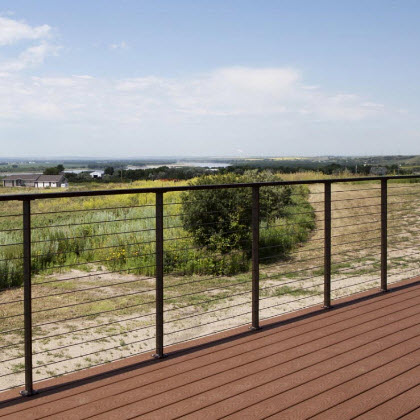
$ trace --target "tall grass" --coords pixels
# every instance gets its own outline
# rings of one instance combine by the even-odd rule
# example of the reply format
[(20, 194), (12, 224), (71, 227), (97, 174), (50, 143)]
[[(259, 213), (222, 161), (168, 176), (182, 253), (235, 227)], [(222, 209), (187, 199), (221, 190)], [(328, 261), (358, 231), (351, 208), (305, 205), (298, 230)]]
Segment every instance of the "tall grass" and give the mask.
[[(76, 269), (82, 271), (103, 270), (153, 276), (155, 269), (155, 211), (153, 194), (129, 194), (123, 195), (38, 200), (32, 202), (32, 272), (41, 277)], [(164, 194), (164, 235), (165, 239), (164, 252), (165, 272), (182, 275), (202, 274), (229, 275), (249, 270), (249, 255), (247, 251), (234, 251), (221, 255), (196, 246), (190, 234), (183, 229), (180, 215), (182, 211), (180, 195), (177, 191)], [(261, 225), (261, 239), (262, 257), (277, 255), (282, 258), (301, 242), (306, 240), (314, 226), (314, 215), (307, 200), (308, 190), (299, 186), (301, 194), (294, 195), (293, 201), (285, 211), (285, 217)], [(23, 271), (22, 216), (7, 216), (21, 213), (21, 202), (3, 202), (0, 209), (0, 290), (22, 285)], [(160, 186), (161, 182), (142, 181), (131, 183), (132, 188)], [(175, 185), (166, 181), (165, 186)], [(122, 186), (113, 184), (114, 189)]]

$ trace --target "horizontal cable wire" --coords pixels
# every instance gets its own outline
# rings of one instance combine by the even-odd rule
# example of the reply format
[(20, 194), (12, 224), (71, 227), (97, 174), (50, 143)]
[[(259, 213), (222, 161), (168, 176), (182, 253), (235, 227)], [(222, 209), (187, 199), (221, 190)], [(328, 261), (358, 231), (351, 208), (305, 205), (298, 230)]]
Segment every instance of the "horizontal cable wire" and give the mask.
[(67, 224), (51, 225), (41, 226), (37, 226), (31, 227), (31, 230), (36, 230), (49, 228), (66, 227), (70, 227), (96, 224), (109, 223), (127, 221), (134, 221), (150, 219), (154, 219), (157, 217), (153, 216), (149, 216), (151, 217), (129, 218), (117, 219), (111, 220), (93, 221), (77, 223)]
[[(138, 208), (139, 208), (155, 206), (155, 204), (147, 204), (143, 205), (137, 205), (117, 207), (109, 207), (99, 208), (85, 209), (67, 210), (63, 210), (48, 212), (32, 212), (31, 215), (45, 215), (52, 214), (71, 213), (75, 213), (93, 211), (115, 210)], [(137, 194), (135, 193), (131, 193), (127, 194), (121, 194), (124, 195), (128, 195)]]
[[(0, 360), (0, 364), (13, 361), (21, 359), (25, 358), (24, 357), (24, 355), (20, 355), (22, 356), (13, 357), (8, 359), (2, 360)], [(17, 373), (19, 373), (18, 371)]]
[[(224, 222), (226, 220), (217, 220), (217, 221), (202, 223), (200, 223), (200, 226), (209, 226), (213, 225), (216, 226)], [(165, 230), (173, 229), (178, 228), (184, 228), (184, 226), (182, 223), (181, 225), (165, 226), (162, 228)]]
[[(284, 296), (293, 293), (294, 290), (305, 290), (324, 285), (324, 282), (320, 282), (320, 283), (313, 284), (309, 286), (304, 287), (297, 289), (292, 290), (291, 292), (285, 292), (280, 294), (282, 295), (270, 296), (266, 296), (262, 298), (260, 298), (260, 301), (263, 301), (269, 299), (273, 299), (277, 297)], [(280, 303), (283, 304), (288, 304), (293, 302), (296, 300), (291, 300), (293, 301), (287, 301)], [(280, 288), (283, 286), (281, 285), (277, 285), (275, 286), (271, 286), (271, 288), (275, 287)], [(306, 297), (310, 297), (313, 295), (310, 295)], [(265, 308), (261, 308), (261, 310), (263, 309), (267, 309)], [(322, 292), (324, 291), (320, 292), (321, 293), (324, 293)], [(319, 293), (318, 291), (317, 294), (319, 294)]]
[(4, 259), (0, 259), (0, 262), (5, 262), (18, 260), (22, 260), (22, 263), (24, 259), (23, 255), (19, 257), (8, 258)]
[[(136, 280), (132, 280), (114, 283), (101, 285), (102, 286), (95, 286), (83, 289), (78, 289), (54, 294), (38, 296), (32, 298), (32, 300), (40, 299), (44, 298), (60, 296), (75, 293), (87, 291), (94, 290), (106, 287), (110, 287), (127, 284), (131, 284), (137, 282), (147, 281), (149, 279), (134, 279)], [(151, 288), (153, 289), (148, 289), (138, 293), (146, 293), (151, 291), (155, 291), (155, 288)]]
[[(319, 266), (310, 267), (296, 271), (289, 272), (283, 273), (285, 275), (294, 274), (301, 271), (306, 271), (315, 268), (320, 268), (324, 266), (324, 264), (323, 264)], [(361, 258), (360, 256), (356, 256), (356, 257), (349, 259), (342, 260), (334, 262), (334, 264), (338, 264), (351, 261), (357, 260)], [(315, 259), (323, 258), (323, 255), (315, 257), (306, 260), (300, 261), (299, 262), (299, 263)], [(278, 267), (289, 265), (290, 264), (275, 265), (273, 264), (272, 266), (277, 268)], [(369, 254), (370, 256), (379, 255), (381, 254), (379, 253), (375, 254)], [(334, 256), (340, 256), (343, 254), (339, 253), (341, 254), (336, 253), (338, 254), (334, 254)]]
[[(198, 251), (207, 250), (206, 246), (204, 246), (196, 245), (196, 246), (185, 248), (179, 248), (181, 249), (174, 248), (164, 249), (164, 254), (171, 253), (176, 253), (188, 251)], [(244, 244), (249, 244), (249, 239), (245, 239), (237, 241), (237, 244), (243, 243)], [(231, 248), (235, 246), (235, 244), (226, 244), (228, 245), (223, 245), (229, 248)], [(214, 254), (223, 255), (229, 255), (227, 254), (222, 254), (220, 252)]]
[[(169, 321), (165, 321), (165, 325), (170, 323), (179, 322), (188, 319), (200, 316), (206, 315), (212, 313), (217, 312), (228, 309), (234, 308), (239, 306), (243, 306), (243, 305), (252, 303), (252, 300), (250, 300), (245, 302), (220, 308), (215, 309), (210, 311), (207, 311), (195, 314), (180, 318), (177, 318)], [(203, 326), (208, 324), (200, 324), (200, 326)]]
[(280, 273), (278, 274), (281, 275), (285, 276), (302, 272), (307, 271), (324, 267), (324, 263), (320, 264), (322, 265), (313, 266), (306, 268), (300, 269), (295, 271)]
[(380, 220), (376, 220), (372, 221), (364, 222), (360, 223), (352, 224), (336, 226), (332, 226), (332, 229), (340, 229), (348, 227), (355, 227), (368, 224), (379, 223), (382, 221)]
[[(42, 282), (33, 283), (34, 286), (39, 286), (41, 285), (66, 281), (75, 280), (92, 277), (101, 276), (112, 274), (126, 272), (128, 272), (139, 269), (139, 267), (132, 267), (134, 268), (124, 269), (120, 269), (112, 271), (98, 272), (86, 275), (53, 280), (46, 281)], [(150, 277), (147, 279), (153, 279), (156, 277)]]
[(370, 241), (376, 240), (380, 240), (382, 238), (380, 237), (375, 237), (373, 238), (359, 239), (355, 241), (352, 241), (341, 243), (342, 244), (336, 243), (331, 244), (334, 246), (342, 246), (351, 244), (356, 243)]
[(391, 205), (401, 205), (414, 203), (418, 203), (420, 200), (420, 199), (406, 199), (408, 200), (392, 201), (394, 202), (389, 201), (388, 204)]
[[(190, 304), (173, 308), (170, 309), (166, 309), (162, 312), (166, 313), (171, 312), (182, 309), (193, 307), (200, 305), (209, 303), (221, 300), (227, 298), (224, 296), (207, 300), (194, 303), (195, 304)], [(238, 296), (247, 295), (245, 294), (253, 293), (251, 292), (253, 291), (249, 290), (247, 291), (231, 295), (228, 297), (230, 298)]]
[(376, 195), (374, 196), (358, 197), (354, 197), (342, 199), (332, 199), (331, 202), (334, 203), (348, 201), (357, 201), (371, 199), (380, 199), (381, 197), (380, 195)]
[(418, 192), (412, 193), (396, 194), (388, 194), (388, 197), (392, 197), (409, 196), (419, 196), (420, 192), (420, 191)]
[[(224, 321), (245, 315), (251, 315), (250, 311), (248, 309), (247, 312), (242, 313), (233, 315), (225, 318), (219, 319), (203, 324), (201, 324), (182, 329), (166, 333), (166, 335), (170, 335), (174, 334), (188, 330), (206, 326), (212, 324), (219, 322)], [(249, 302), (245, 302), (244, 304), (249, 304)]]
[(9, 330), (0, 331), (0, 335), (3, 334), (7, 334), (13, 332), (19, 331), (23, 331), (24, 329), (24, 327), (18, 327), (20, 328), (16, 328)]
[[(388, 227), (389, 232), (392, 229), (409, 229), (406, 231), (410, 232), (411, 227), (416, 226), (418, 226), (420, 223), (420, 221), (419, 222), (413, 223), (405, 222), (405, 224), (399, 224), (397, 223), (393, 225)], [(420, 220), (420, 218), (418, 218), (419, 220)]]
[[(268, 286), (261, 287), (259, 290), (262, 291), (268, 291), (271, 289), (276, 288), (280, 288), (293, 284), (302, 282), (302, 279), (296, 279), (298, 280), (294, 280), (286, 282), (280, 284), (276, 284)], [(310, 286), (308, 287), (313, 287), (324, 284), (323, 280), (322, 283), (320, 283), (315, 285), (313, 284)], [(260, 298), (260, 300), (265, 300), (269, 298), (271, 298), (274, 296), (267, 296), (269, 297)], [(312, 279), (316, 277), (311, 277), (307, 279)], [(261, 280), (265, 280), (265, 277), (264, 279)]]
[[(44, 312), (48, 312), (54, 310), (58, 310), (81, 305), (86, 305), (106, 300), (110, 300), (128, 296), (139, 295), (137, 294), (145, 293), (142, 291), (140, 292), (134, 292), (126, 294), (121, 295), (109, 296), (108, 297), (84, 302), (80, 302), (62, 306), (61, 307), (57, 307), (49, 308), (33, 311), (32, 310), (32, 314), (35, 314)], [(7, 319), (16, 317), (21, 316), (25, 314), (16, 314), (18, 315), (13, 315), (4, 317), (0, 317), (0, 319)], [(153, 303), (156, 301), (150, 301), (142, 303), (137, 305), (140, 306), (145, 305), (149, 303)]]
[[(142, 304), (132, 304), (134, 305), (130, 305), (119, 308), (116, 308), (104, 311), (93, 313), (91, 313), (70, 318), (60, 319), (39, 324), (36, 324), (32, 326), (34, 327), (41, 327), (54, 324), (61, 322), (66, 322), (84, 318), (93, 316), (106, 314), (123, 310), (134, 308), (140, 306), (144, 305)], [(154, 314), (148, 314), (144, 316), (149, 316)]]
[(83, 345), (89, 343), (95, 342), (110, 338), (115, 337), (133, 332), (142, 331), (140, 330), (156, 327), (156, 324), (150, 324), (152, 325), (144, 326), (132, 329), (109, 335), (103, 336), (93, 339), (83, 341), (66, 345), (65, 345), (52, 349), (43, 350), (38, 352), (34, 352), (33, 355), (37, 355), (55, 351), (60, 350), (78, 345)]
[[(215, 276), (213, 277), (196, 280), (191, 281), (182, 283), (177, 283), (172, 285), (166, 286), (167, 285), (164, 286), (165, 290), (171, 288), (186, 285), (198, 283), (206, 281), (210, 281), (220, 279), (230, 278), (229, 277), (228, 275), (218, 275), (220, 276)], [(250, 281), (249, 279), (247, 282)]]
[[(412, 235), (410, 234), (420, 232), (420, 230), (409, 230), (405, 232), (400, 232), (388, 235), (387, 236), (388, 238), (391, 237), (405, 235)], [(407, 239), (412, 239), (410, 238), (404, 238)], [(402, 227), (401, 229), (403, 229)]]
[[(260, 309), (263, 310), (269, 309), (283, 305), (286, 303), (288, 304), (306, 299), (319, 295), (323, 294), (323, 291), (321, 291), (313, 294), (298, 298), (291, 301), (283, 302), (265, 307)], [(282, 315), (289, 313), (296, 312), (304, 308), (297, 308), (287, 312), (282, 312)], [(317, 304), (317, 303), (314, 304), (307, 307), (318, 305)], [(263, 319), (267, 319), (273, 317), (271, 316), (267, 318), (261, 318)], [(277, 316), (279, 315), (274, 315)]]
[[(150, 242), (136, 242), (132, 243), (115, 245), (102, 247), (92, 248), (83, 249), (83, 250), (78, 252), (84, 253), (91, 251), (96, 251), (106, 249), (122, 248), (123, 247), (125, 248), (137, 245), (148, 244), (156, 242), (154, 241)], [(76, 251), (72, 250), (70, 251), (56, 252), (52, 253), (42, 254), (33, 254), (32, 257), (34, 259), (38, 258), (54, 256), (55, 255), (62, 255), (76, 253)], [(145, 256), (154, 255), (155, 253), (154, 251), (153, 253), (143, 254), (141, 254), (141, 256)], [(20, 258), (23, 259), (23, 257)]]
[(404, 183), (403, 185), (396, 183), (389, 182), (388, 184), (388, 188), (393, 189), (400, 188), (411, 188), (420, 187), (420, 183), (416, 182), (408, 183)]
[[(335, 296), (334, 299), (338, 299), (355, 295), (362, 293), (362, 291), (357, 291), (356, 291), (348, 293), (342, 294), (340, 294)], [(376, 288), (377, 287), (373, 286), (369, 288), (364, 290), (363, 291), (366, 291), (371, 290)], [(367, 282), (361, 282), (356, 284), (370, 283), (369, 282), (369, 281), (365, 281)], [(378, 278), (374, 281), (378, 281), (381, 279), (379, 278)]]
[(332, 193), (344, 193), (353, 192), (364, 191), (381, 190), (381, 189), (380, 185), (379, 187), (367, 188), (362, 188), (347, 190), (336, 190), (332, 189)]
[[(0, 378), (6, 377), (11, 375), (15, 375), (25, 372), (25, 371), (23, 368), (22, 370), (11, 372), (4, 374), (0, 375)], [(5, 389), (10, 389), (8, 388), (7, 388)]]
[[(333, 290), (331, 291), (333, 292), (337, 292), (335, 291), (346, 289), (351, 287), (355, 287), (361, 284), (372, 283), (377, 282), (381, 279), (379, 278), (375, 278), (371, 280), (365, 280), (361, 282), (354, 283), (350, 285), (340, 287)], [(358, 291), (358, 293), (361, 293), (361, 291)]]
[[(114, 362), (132, 357), (135, 355), (137, 356), (146, 353), (150, 351), (150, 349), (132, 354), (131, 354), (112, 359), (108, 362)], [(61, 374), (57, 374), (50, 376), (41, 378), (41, 379), (34, 380), (34, 383), (36, 383), (61, 376), (63, 375)], [(68, 372), (65, 372), (66, 375), (69, 374), (81, 371), (87, 369), (86, 367), (81, 367)], [(89, 367), (90, 368), (103, 365), (108, 363), (107, 361), (103, 361), (95, 364), (90, 364)], [(134, 342), (129, 344), (137, 344)], [(24, 385), (23, 383), (19, 386)]]
[[(292, 251), (292, 253), (296, 254), (298, 253), (310, 251), (314, 250), (318, 250), (323, 249), (323, 246), (319, 247), (317, 247), (306, 249), (301, 250), (297, 251)], [(259, 248), (260, 251), (265, 249), (269, 249), (281, 247), (285, 246), (282, 244), (276, 244), (278, 245), (271, 245), (260, 247)], [(325, 239), (323, 238), (319, 238), (315, 239), (311, 239), (311, 241), (317, 241)]]
[[(264, 265), (260, 268), (266, 268), (272, 266), (280, 267), (283, 266), (287, 266), (294, 263), (300, 263), (298, 264), (305, 262), (320, 258), (323, 258), (323, 254), (306, 259), (297, 261), (290, 261), (283, 263), (279, 265), (277, 262), (272, 264), (267, 264), (263, 263)], [(268, 259), (276, 258), (278, 259), (284, 254), (277, 254), (277, 255), (262, 257), (259, 258), (259, 262), (264, 261)]]
[(68, 241), (76, 239), (88, 239), (94, 237), (100, 237), (114, 235), (130, 234), (134, 233), (149, 232), (157, 230), (154, 228), (150, 228), (152, 229), (144, 229), (132, 231), (118, 232), (113, 232), (83, 236), (79, 236), (67, 238), (56, 238), (47, 240), (33, 241), (32, 244), (43, 243), (53, 242), (58, 241)]
[[(73, 334), (91, 329), (98, 328), (98, 329), (111, 325), (118, 323), (123, 323), (128, 321), (137, 320), (143, 318), (155, 316), (156, 314), (154, 311), (153, 313), (140, 315), (134, 317), (121, 319), (103, 324), (95, 325), (90, 326), (79, 329), (57, 334), (38, 337), (32, 340), (34, 342), (39, 340), (43, 340), (47, 338), (54, 338), (60, 336), (70, 334), (68, 335)], [(155, 324), (152, 324), (152, 325), (147, 328), (149, 328), (155, 326)], [(21, 342), (22, 344), (25, 342)]]
[(4, 244), (0, 244), (0, 247), (11, 246), (23, 245), (25, 243), (21, 242), (17, 242), (19, 243), (12, 243)]
[(19, 227), (21, 228), (16, 228), (8, 229), (0, 230), (0, 233), (5, 233), (18, 231), (22, 232), (23, 228), (24, 227)]
[(262, 226), (261, 225), (260, 230), (265, 229), (269, 229), (277, 227), (281, 227), (285, 226), (286, 227), (293, 226), (306, 225), (313, 222), (314, 221), (308, 220), (310, 221), (305, 221), (293, 223), (289, 223), (277, 224), (266, 226)]
[[(360, 206), (346, 207), (336, 208), (332, 208), (332, 211), (336, 212), (337, 211), (349, 210), (350, 209), (352, 210), (357, 209), (371, 207), (379, 207), (380, 205), (380, 203), (376, 203), (378, 204), (364, 205)], [(330, 202), (333, 204), (334, 204), (334, 202)]]
[[(104, 262), (113, 262), (121, 260), (120, 256), (115, 258), (108, 258), (100, 260), (96, 260), (78, 263), (65, 264), (58, 266), (49, 266), (45, 267), (46, 270), (50, 270), (66, 268), (71, 268), (83, 266), (85, 265), (96, 264)], [(129, 260), (135, 258), (141, 258), (148, 255), (153, 255), (156, 253), (151, 253), (147, 254), (137, 254), (139, 255), (132, 254), (124, 255), (124, 260)], [(140, 268), (147, 268), (155, 266), (155, 264), (147, 266), (145, 266), (137, 267)]]
[(399, 272), (395, 274), (391, 274), (390, 277), (396, 276), (402, 274), (409, 272), (415, 271), (418, 270), (420, 271), (420, 268), (414, 268), (412, 269), (400, 271)]
[(214, 335), (221, 332), (230, 330), (238, 328), (242, 326), (247, 325), (250, 323), (248, 322), (244, 322), (246, 323), (236, 324), (236, 325), (225, 328), (208, 333), (196, 336), (186, 339), (174, 342), (170, 342), (169, 345), (172, 346), (178, 344), (187, 342), (212, 335)]
[(141, 342), (148, 341), (153, 339), (157, 337), (153, 336), (145, 339), (139, 340), (122, 345), (112, 347), (105, 349), (103, 349), (88, 353), (80, 355), (65, 359), (63, 359), (39, 365), (36, 366), (37, 369), (63, 362), (67, 362), (79, 358), (97, 354), (97, 353), (101, 353), (105, 351), (113, 350), (122, 347), (127, 347), (133, 344), (137, 344)]
[[(335, 217), (331, 217), (331, 220), (339, 220), (349, 218), (353, 218), (356, 216), (354, 214), (347, 216)], [(378, 212), (374, 212), (372, 213), (368, 213), (360, 214), (357, 216), (361, 217), (364, 217), (372, 215), (379, 215), (382, 213)]]
[(18, 213), (20, 214), (12, 214), (0, 215), (0, 218), (13, 217), (22, 217), (23, 215), (23, 213)]
[[(54, 310), (58, 310), (67, 308), (81, 305), (85, 305), (102, 301), (106, 300), (110, 300), (117, 299), (122, 297), (138, 295), (144, 293), (144, 291), (139, 291), (141, 292), (135, 292), (119, 295), (112, 296), (108, 296), (104, 298), (83, 302), (79, 302), (59, 307), (48, 308), (34, 311), (32, 313), (34, 314), (44, 312), (48, 312)], [(154, 299), (153, 301), (144, 302), (141, 304), (138, 305), (140, 306), (145, 305), (151, 303), (155, 303)]]
[[(163, 300), (164, 302), (170, 300), (191, 296), (202, 293), (207, 292), (218, 290), (228, 289), (231, 287), (238, 286), (244, 284), (251, 283), (251, 280), (247, 280), (240, 282), (231, 284), (227, 286), (220, 286), (213, 288), (186, 294), (182, 295), (173, 296), (173, 297), (164, 298)], [(236, 295), (232, 295), (228, 297), (238, 296)], [(246, 291), (245, 293), (250, 293), (250, 291)]]
[(362, 233), (364, 234), (370, 232), (380, 231), (381, 229), (382, 228), (377, 228), (375, 229), (365, 230), (362, 232), (358, 232), (348, 233), (336, 235), (332, 235), (331, 238), (333, 238), (345, 236), (358, 234)]

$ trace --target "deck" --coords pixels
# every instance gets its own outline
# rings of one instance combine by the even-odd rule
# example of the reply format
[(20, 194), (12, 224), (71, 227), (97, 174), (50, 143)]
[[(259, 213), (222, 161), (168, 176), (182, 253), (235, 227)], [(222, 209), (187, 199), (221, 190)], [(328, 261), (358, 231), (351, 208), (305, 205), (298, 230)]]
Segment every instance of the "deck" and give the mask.
[(365, 419), (420, 419), (420, 278), (392, 285), (388, 293), (366, 292), (337, 301), (331, 310), (312, 308), (267, 321), (262, 330), (253, 333), (242, 328), (167, 349), (169, 357), (159, 361), (152, 361), (148, 354), (36, 384), (40, 394), (29, 398), (17, 397), (17, 389), (0, 394), (0, 419), (37, 419), (42, 418), (63, 419), (170, 419), (175, 418), (200, 419), (235, 418), (258, 419), (262, 418), (295, 419), (317, 418), (342, 420), (358, 417)]

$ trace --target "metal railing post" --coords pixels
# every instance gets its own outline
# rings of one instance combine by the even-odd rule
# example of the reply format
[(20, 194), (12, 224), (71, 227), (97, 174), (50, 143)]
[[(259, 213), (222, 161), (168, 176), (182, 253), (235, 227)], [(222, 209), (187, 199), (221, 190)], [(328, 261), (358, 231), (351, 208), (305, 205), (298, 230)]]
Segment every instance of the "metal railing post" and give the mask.
[(163, 301), (164, 297), (163, 273), (164, 266), (163, 257), (163, 200), (163, 192), (156, 192), (155, 216), (156, 218), (156, 256), (155, 254), (156, 262), (156, 318), (156, 351), (153, 357), (157, 359), (161, 359), (165, 356), (163, 351), (164, 345), (164, 312), (163, 314), (164, 306)]
[(24, 297), (24, 346), (25, 368), (25, 388), (20, 395), (27, 396), (33, 395), (35, 392), (33, 388), (33, 366), (32, 343), (32, 303), (31, 280), (31, 204), (30, 200), (23, 200), (23, 263)]
[(249, 328), (253, 330), (260, 330), (259, 319), (259, 270), (259, 246), (260, 202), (259, 203), (260, 190), (258, 186), (254, 186), (252, 189), (252, 326)]
[(331, 181), (325, 181), (324, 184), (324, 303), (323, 307), (327, 309), (331, 308)]
[(387, 254), (387, 178), (381, 180), (381, 290), (385, 292), (388, 290), (387, 281), (387, 265), (388, 261)]

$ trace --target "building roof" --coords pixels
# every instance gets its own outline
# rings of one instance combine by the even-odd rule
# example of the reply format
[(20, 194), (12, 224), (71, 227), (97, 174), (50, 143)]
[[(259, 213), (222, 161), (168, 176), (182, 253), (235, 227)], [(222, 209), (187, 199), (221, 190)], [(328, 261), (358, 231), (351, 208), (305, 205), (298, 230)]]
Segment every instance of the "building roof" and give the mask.
[(61, 175), (41, 175), (35, 180), (38, 182), (59, 182), (63, 180), (65, 178), (64, 175), (60, 174)]
[(10, 175), (5, 177), (4, 180), (9, 180), (11, 181), (16, 180), (35, 181), (39, 178), (40, 174), (18, 174), (14, 175)]
[(51, 175), (31, 174), (27, 174), (25, 175), (12, 175), (6, 176), (3, 180), (7, 181), (11, 181), (22, 180), (34, 182), (61, 182), (65, 179), (64, 175), (61, 174), (57, 175)]

